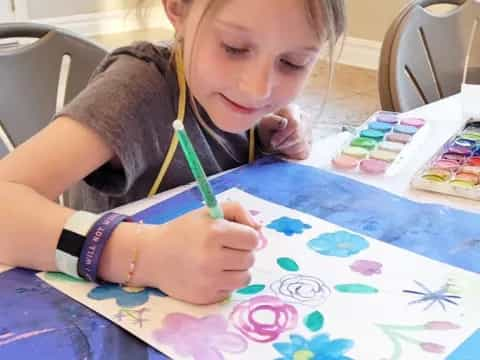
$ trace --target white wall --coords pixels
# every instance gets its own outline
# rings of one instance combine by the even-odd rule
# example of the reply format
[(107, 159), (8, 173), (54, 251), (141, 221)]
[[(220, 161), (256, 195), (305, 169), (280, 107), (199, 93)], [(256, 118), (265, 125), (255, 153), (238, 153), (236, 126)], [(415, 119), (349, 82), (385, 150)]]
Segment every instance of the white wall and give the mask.
[(15, 19), (15, 17), (12, 11), (12, 8), (10, 0), (0, 0), (0, 22), (4, 22), (11, 21)]
[(80, 14), (86, 14), (106, 11), (130, 9), (134, 8), (137, 0), (26, 0), (29, 17), (35, 19), (37, 19), (70, 16)]

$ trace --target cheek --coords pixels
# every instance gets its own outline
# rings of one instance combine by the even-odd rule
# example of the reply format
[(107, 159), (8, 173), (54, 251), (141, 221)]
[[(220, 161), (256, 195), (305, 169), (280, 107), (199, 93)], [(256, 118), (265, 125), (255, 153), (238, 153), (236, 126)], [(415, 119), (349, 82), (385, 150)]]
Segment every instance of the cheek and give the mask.
[(300, 78), (285, 78), (277, 84), (274, 93), (274, 98), (273, 100), (277, 109), (285, 106), (289, 104), (297, 98), (300, 94), (303, 88), (305, 82), (305, 78), (304, 77)]
[(199, 89), (204, 93), (221, 91), (228, 83), (231, 77), (231, 70), (228, 63), (214, 52), (212, 51), (201, 51), (195, 59), (192, 70), (192, 87)]

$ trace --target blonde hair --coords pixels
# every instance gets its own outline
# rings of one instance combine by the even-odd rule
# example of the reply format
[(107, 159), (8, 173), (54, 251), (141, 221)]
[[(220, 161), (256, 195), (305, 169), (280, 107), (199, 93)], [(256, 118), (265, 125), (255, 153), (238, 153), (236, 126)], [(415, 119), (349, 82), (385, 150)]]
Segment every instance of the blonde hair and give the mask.
[[(328, 41), (329, 71), (327, 93), (322, 105), (322, 109), (326, 102), (333, 81), (334, 73), (334, 67), (336, 62), (335, 53), (337, 44), (345, 32), (346, 28), (346, 19), (345, 4), (344, 0), (303, 0), (307, 16), (307, 20), (314, 30), (317, 35), (319, 42)], [(195, 100), (190, 91), (190, 100), (196, 117), (204, 128), (229, 154), (233, 156), (233, 152), (226, 145), (224, 140), (220, 137), (206, 124), (201, 115)], [(210, 0), (204, 10), (200, 18), (198, 27), (200, 27), (208, 14), (212, 12), (221, 5), (225, 4), (225, 0)], [(147, 8), (154, 0), (137, 0), (137, 15), (144, 19), (148, 12)], [(181, 39), (175, 38), (174, 48), (172, 52), (172, 60), (174, 59), (173, 52), (181, 49)], [(180, 0), (186, 5), (190, 5), (194, 0)], [(194, 47), (196, 43), (194, 38)], [(310, 123), (309, 126), (314, 126)]]

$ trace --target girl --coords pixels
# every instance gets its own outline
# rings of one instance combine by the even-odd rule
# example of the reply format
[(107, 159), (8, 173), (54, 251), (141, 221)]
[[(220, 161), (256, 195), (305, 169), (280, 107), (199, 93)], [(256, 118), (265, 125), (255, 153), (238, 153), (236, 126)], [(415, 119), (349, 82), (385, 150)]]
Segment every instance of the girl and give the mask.
[[(57, 115), (51, 124), (0, 162), (0, 263), (49, 271), (63, 271), (72, 275), (136, 286), (149, 286), (158, 288), (175, 298), (199, 304), (215, 302), (225, 298), (234, 290), (248, 284), (260, 226), (241, 205), (234, 203), (222, 204), (226, 220), (212, 220), (205, 209), (197, 210), (161, 226), (152, 226), (122, 222), (123, 218), (111, 214), (101, 217), (95, 214), (193, 180), (182, 153), (174, 149), (172, 122), (177, 118), (182, 119), (208, 175), (246, 163), (253, 154), (255, 137), (263, 151), (278, 152), (296, 160), (308, 157), (309, 142), (296, 110), (289, 105), (300, 92), (320, 53), (322, 44), (328, 43), (331, 58), (336, 41), (344, 31), (344, 2), (338, 0), (163, 0), (165, 11), (176, 31), (175, 45), (171, 47), (142, 43), (116, 50), (101, 63), (86, 89)], [(55, 201), (67, 188), (69, 208), (59, 206)]]

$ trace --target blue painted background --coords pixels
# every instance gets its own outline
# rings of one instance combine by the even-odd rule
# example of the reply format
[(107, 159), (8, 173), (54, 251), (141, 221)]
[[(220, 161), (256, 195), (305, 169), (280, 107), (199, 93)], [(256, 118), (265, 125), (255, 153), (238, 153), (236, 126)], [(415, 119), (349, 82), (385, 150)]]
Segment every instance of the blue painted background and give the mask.
[[(238, 169), (213, 181), (214, 190), (217, 194), (234, 186), (259, 197), (311, 214), (347, 228), (454, 265), (480, 272), (480, 248), (462, 246), (465, 242), (475, 244), (475, 240), (480, 238), (480, 216), (440, 206), (417, 204), (377, 189), (317, 169), (270, 159), (265, 159), (252, 166)], [(31, 270), (14, 269), (0, 275), (0, 359), (144, 359), (153, 360), (166, 358), (117, 326), (39, 280)], [(135, 219), (151, 223), (162, 223), (201, 205), (201, 197), (197, 190), (193, 189), (138, 214)], [(56, 330), (33, 337), (11, 341), (16, 336), (44, 329)], [(473, 343), (473, 348), (480, 349), (480, 344)], [(472, 349), (471, 341), (468, 345)]]
[[(264, 159), (252, 166), (241, 168), (212, 181), (214, 192), (219, 193), (233, 187), (239, 188), (258, 197), (310, 214), (346, 228), (384, 241), (443, 262), (458, 266), (471, 271), (480, 272), (480, 215), (453, 209), (443, 206), (417, 203), (367, 185), (319, 169), (271, 159)], [(137, 214), (136, 218), (152, 224), (163, 223), (202, 205), (199, 191), (195, 188)], [(477, 245), (472, 247), (464, 244)]]

